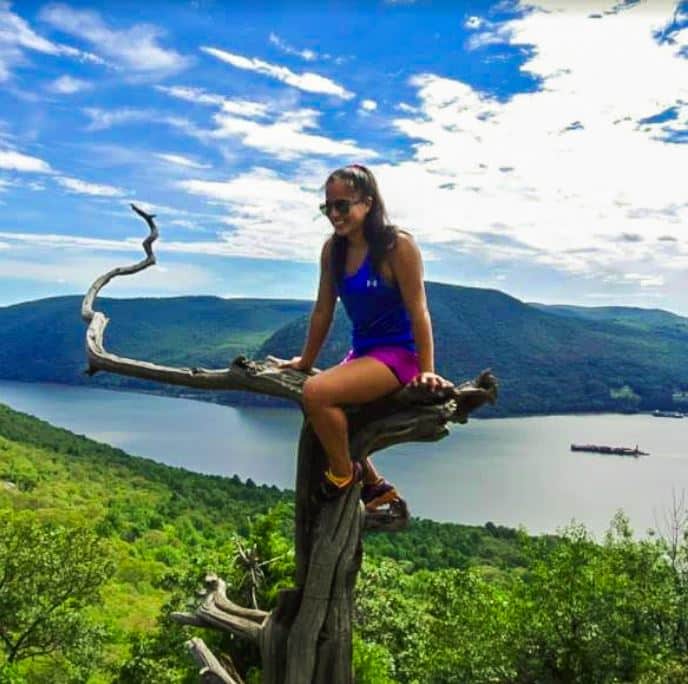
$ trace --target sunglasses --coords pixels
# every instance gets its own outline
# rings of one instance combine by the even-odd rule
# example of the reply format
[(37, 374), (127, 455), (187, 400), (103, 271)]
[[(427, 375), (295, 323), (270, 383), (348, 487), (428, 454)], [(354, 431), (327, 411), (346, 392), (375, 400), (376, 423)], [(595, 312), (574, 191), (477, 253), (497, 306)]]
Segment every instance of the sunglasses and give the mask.
[(319, 209), (323, 215), (328, 216), (334, 208), (339, 215), (346, 215), (349, 213), (351, 206), (364, 202), (362, 200), (336, 199), (320, 204)]

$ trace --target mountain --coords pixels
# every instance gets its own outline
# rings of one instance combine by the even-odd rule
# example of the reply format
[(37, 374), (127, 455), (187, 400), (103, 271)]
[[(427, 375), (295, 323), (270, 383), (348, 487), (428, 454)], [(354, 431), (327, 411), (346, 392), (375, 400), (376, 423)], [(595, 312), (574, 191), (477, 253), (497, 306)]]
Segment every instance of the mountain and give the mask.
[[(688, 320), (662, 311), (663, 316), (648, 314), (642, 323), (631, 324), (635, 315), (619, 306), (613, 318), (585, 314), (585, 308), (570, 312), (529, 305), (499, 291), (455, 286), (429, 282), (426, 286), (435, 339), (437, 372), (451, 379), (460, 380), (472, 377), (485, 368), (492, 368), (500, 380), (500, 398), (496, 408), (481, 410), (482, 415), (507, 415), (533, 413), (643, 409), (674, 406), (674, 393), (688, 386)], [(302, 319), (288, 324), (269, 338), (258, 351), (259, 356), (279, 351), (284, 357), (299, 352), (308, 322)], [(348, 347), (349, 326), (342, 312), (338, 311), (335, 323), (319, 359), (319, 367), (326, 367), (341, 359)]]
[[(664, 311), (611, 307), (552, 307), (525, 303), (499, 291), (428, 282), (427, 293), (433, 322), (438, 372), (456, 381), (473, 377), (484, 368), (491, 367), (500, 379), (500, 398), (497, 407), (481, 410), (481, 415), (513, 415), (539, 413), (675, 408), (688, 386), (688, 320)], [(165, 299), (98, 299), (98, 307), (112, 319), (106, 335), (107, 348), (119, 354), (168, 364), (223, 367), (240, 352), (259, 358), (271, 354), (287, 358), (300, 352), (306, 333), (311, 302), (294, 300), (224, 299), (213, 297), (182, 297)], [(204, 398), (225, 403), (272, 403), (271, 399), (237, 393), (204, 393), (103, 374), (85, 378), (84, 325), (80, 319), (80, 296), (47, 299), (0, 308), (0, 378), (29, 381), (46, 381), (137, 389)], [(338, 362), (349, 348), (350, 325), (339, 307), (331, 332), (317, 362), (321, 369)]]
[[(237, 355), (251, 353), (273, 332), (286, 323), (308, 314), (312, 306), (311, 302), (295, 300), (245, 299), (223, 299), (216, 297), (198, 296), (194, 297), (123, 299), (98, 298), (96, 308), (111, 318), (105, 337), (107, 348), (117, 354), (164, 364), (224, 367)], [(84, 349), (85, 326), (80, 316), (81, 296), (65, 296), (22, 303), (0, 309), (0, 377), (6, 379), (141, 389), (188, 395), (195, 393), (185, 388), (165, 387), (150, 382), (104, 374), (90, 378), (84, 375), (86, 365)]]
[(672, 331), (688, 332), (688, 319), (661, 309), (645, 309), (637, 307), (621, 307), (617, 306), (603, 307), (584, 307), (568, 305), (545, 305), (537, 303), (530, 303), (530, 305), (542, 311), (587, 320), (612, 322), (646, 330), (661, 330), (668, 333)]

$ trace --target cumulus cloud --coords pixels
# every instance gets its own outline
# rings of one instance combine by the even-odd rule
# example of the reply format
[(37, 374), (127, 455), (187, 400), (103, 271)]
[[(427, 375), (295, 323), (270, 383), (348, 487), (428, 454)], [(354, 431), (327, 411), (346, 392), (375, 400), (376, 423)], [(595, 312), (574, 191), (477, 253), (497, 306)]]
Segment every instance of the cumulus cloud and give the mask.
[(273, 78), (302, 91), (334, 96), (346, 100), (353, 98), (354, 94), (330, 79), (311, 72), (305, 72), (298, 74), (286, 67), (272, 64), (256, 58), (249, 58), (217, 48), (203, 46), (200, 50), (236, 68), (252, 71)]
[(268, 169), (258, 167), (226, 181), (187, 180), (178, 182), (177, 186), (187, 192), (225, 205), (228, 213), (224, 220), (229, 229), (221, 234), (222, 248), (233, 255), (252, 257), (311, 259), (316, 258), (322, 244), (329, 231), (329, 224), (319, 215), (318, 206), (321, 196), (322, 173), (301, 174), (301, 180), (298, 184)]
[[(540, 82), (540, 88), (501, 101), (463, 82), (428, 73), (411, 78), (419, 100), (416, 112), (404, 106), (394, 124), (414, 145), (413, 159), (394, 166), (384, 165), (377, 169), (390, 208), (399, 222), (412, 226), (427, 244), (445, 244), (461, 250), (482, 250), (475, 233), (489, 233), (499, 224), (499, 232), (533, 249), (529, 263), (580, 274), (602, 273), (622, 264), (627, 268), (655, 261), (654, 246), (667, 231), (667, 222), (685, 223), (688, 218), (684, 186), (685, 146), (669, 143), (660, 135), (662, 122), (653, 125), (639, 122), (653, 113), (678, 108), (678, 120), (688, 125), (688, 62), (680, 53), (681, 35), (672, 42), (657, 42), (656, 31), (671, 14), (672, 6), (665, 2), (631, 5), (594, 19), (589, 14), (596, 8), (613, 8), (613, 2), (585, 2), (585, 10), (567, 0), (550, 1), (522, 6), (522, 17), (492, 27), (507, 43), (531, 48), (521, 68)], [(518, 258), (511, 244), (480, 253), (493, 260)], [(657, 285), (660, 281), (653, 275), (626, 282)], [(676, 259), (657, 268), (676, 268), (680, 262)]]
[(101, 197), (120, 197), (126, 194), (124, 190), (110, 185), (92, 183), (75, 178), (64, 176), (56, 176), (55, 181), (70, 193)]
[(371, 112), (376, 110), (378, 106), (376, 101), (369, 99), (362, 100), (360, 105), (361, 109), (367, 112)]
[(34, 173), (42, 173), (47, 174), (53, 171), (49, 164), (43, 160), (38, 158), (20, 153), (13, 150), (0, 150), (0, 169), (19, 172)]
[(96, 50), (118, 66), (136, 74), (152, 74), (176, 72), (188, 66), (190, 60), (171, 48), (164, 47), (159, 43), (164, 34), (160, 28), (149, 24), (136, 24), (126, 29), (111, 29), (97, 12), (90, 10), (78, 10), (62, 4), (52, 4), (44, 8), (40, 14), (41, 19), (57, 29), (93, 45)]

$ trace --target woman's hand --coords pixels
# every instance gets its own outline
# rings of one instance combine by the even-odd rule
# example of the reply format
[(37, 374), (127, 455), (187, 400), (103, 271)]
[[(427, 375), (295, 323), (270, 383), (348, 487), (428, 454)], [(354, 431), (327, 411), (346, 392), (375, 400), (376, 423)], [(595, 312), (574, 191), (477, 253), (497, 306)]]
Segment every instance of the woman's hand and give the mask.
[(417, 375), (411, 380), (410, 385), (413, 387), (424, 387), (433, 392), (442, 389), (453, 387), (453, 383), (445, 379), (433, 372), (422, 372)]
[(290, 360), (279, 364), (278, 368), (290, 368), (292, 369), (306, 372), (311, 370), (313, 364), (308, 364), (303, 360), (302, 356), (295, 356)]

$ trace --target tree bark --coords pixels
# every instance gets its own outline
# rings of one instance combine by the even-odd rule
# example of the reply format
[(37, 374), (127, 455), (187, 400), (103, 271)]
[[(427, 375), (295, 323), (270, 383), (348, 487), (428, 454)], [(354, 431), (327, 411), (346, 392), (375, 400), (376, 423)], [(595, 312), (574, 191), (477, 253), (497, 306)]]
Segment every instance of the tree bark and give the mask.
[[(229, 631), (260, 646), (264, 684), (352, 684), (352, 623), (354, 590), (363, 555), (362, 538), (363, 530), (402, 530), (409, 522), (408, 510), (401, 504), (367, 515), (360, 500), (361, 484), (354, 485), (337, 500), (322, 503), (316, 495), (326, 462), (325, 451), (305, 418), (298, 444), (295, 523), (296, 587), (282, 592), (272, 613), (237, 606), (227, 598), (224, 581), (212, 575), (206, 579), (207, 595), (193, 614), (173, 613), (172, 618), (185, 624)], [(89, 289), (82, 303), (82, 316), (87, 323), (86, 348), (89, 375), (102, 371), (197, 388), (242, 390), (286, 398), (302, 406), (302, 387), (309, 374), (279, 367), (279, 359), (269, 357), (261, 362), (239, 357), (226, 369), (177, 368), (121, 357), (107, 352), (103, 339), (108, 319), (92, 308), (101, 289), (115, 277), (136, 273), (155, 263), (152, 245), (158, 234), (153, 216), (132, 205), (149, 226), (150, 233), (143, 243), (146, 258), (136, 264), (114, 269), (98, 278)], [(449, 423), (466, 423), (469, 413), (485, 403), (496, 401), (497, 383), (490, 371), (484, 371), (474, 380), (432, 393), (422, 388), (407, 387), (390, 396), (364, 406), (346, 406), (352, 460), (362, 461), (374, 452), (396, 444), (413, 441), (435, 441), (447, 436)], [(237, 684), (242, 681), (231, 662), (225, 668), (200, 639), (192, 639), (187, 646), (201, 666), (200, 676), (203, 681)]]

